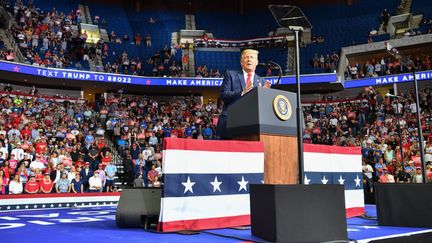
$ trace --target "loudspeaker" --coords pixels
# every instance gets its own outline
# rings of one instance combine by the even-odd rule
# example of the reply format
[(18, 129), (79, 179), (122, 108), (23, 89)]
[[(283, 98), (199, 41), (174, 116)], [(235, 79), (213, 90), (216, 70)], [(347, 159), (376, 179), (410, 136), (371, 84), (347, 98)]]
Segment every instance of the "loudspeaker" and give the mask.
[(390, 183), (376, 183), (375, 186), (376, 203), (377, 211), (378, 224), (384, 226), (418, 227), (427, 228), (432, 228), (432, 184), (404, 184), (400, 183), (396, 184)]
[(319, 242), (343, 240), (348, 241), (345, 204), (344, 191), (344, 185), (281, 185), (259, 184), (250, 184), (250, 195), (252, 234), (265, 240), (272, 242)]
[(149, 224), (157, 222), (160, 213), (161, 195), (162, 190), (159, 188), (131, 188), (122, 190), (116, 213), (116, 223), (118, 227), (123, 228), (147, 228)]

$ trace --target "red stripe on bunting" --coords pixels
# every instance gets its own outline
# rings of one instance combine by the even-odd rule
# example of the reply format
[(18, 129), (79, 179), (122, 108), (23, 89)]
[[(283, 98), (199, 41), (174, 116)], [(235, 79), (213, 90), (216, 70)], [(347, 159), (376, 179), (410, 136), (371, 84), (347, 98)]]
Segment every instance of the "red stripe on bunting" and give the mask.
[(2, 195), (1, 198), (4, 199), (18, 199), (33, 198), (31, 199), (38, 198), (49, 198), (76, 197), (98, 197), (115, 196), (119, 196), (122, 194), (119, 192), (103, 193), (99, 193), (95, 192), (97, 193), (59, 193), (39, 194), (23, 194), (11, 195), (13, 194), (6, 195)]
[(257, 141), (247, 141), (225, 140), (199, 140), (193, 139), (171, 138), (165, 138), (164, 143), (165, 144), (164, 149), (167, 150), (185, 150), (200, 151), (223, 152), (264, 152), (264, 143)]
[(232, 227), (250, 225), (251, 221), (250, 220), (250, 215), (239, 215), (241, 216), (236, 216), (215, 218), (211, 218), (191, 220), (184, 220), (168, 222), (163, 222), (159, 223), (159, 229), (165, 232), (169, 232), (185, 230), (198, 230), (211, 229)]
[(346, 209), (346, 217), (349, 218), (350, 218), (362, 215), (365, 213), (365, 208), (363, 207), (352, 207), (354, 208), (350, 208)]
[(361, 148), (359, 147), (348, 147), (334, 146), (322, 145), (308, 144), (304, 144), (304, 152), (319, 153), (339, 154), (343, 154), (360, 155), (361, 153)]

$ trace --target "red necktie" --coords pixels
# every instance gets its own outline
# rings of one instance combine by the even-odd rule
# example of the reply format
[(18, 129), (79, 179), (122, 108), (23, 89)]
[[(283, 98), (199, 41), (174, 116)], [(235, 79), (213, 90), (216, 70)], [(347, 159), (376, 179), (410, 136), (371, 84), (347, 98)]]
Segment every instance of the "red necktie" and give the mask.
[(247, 73), (246, 87), (248, 87), (252, 86), (252, 73)]

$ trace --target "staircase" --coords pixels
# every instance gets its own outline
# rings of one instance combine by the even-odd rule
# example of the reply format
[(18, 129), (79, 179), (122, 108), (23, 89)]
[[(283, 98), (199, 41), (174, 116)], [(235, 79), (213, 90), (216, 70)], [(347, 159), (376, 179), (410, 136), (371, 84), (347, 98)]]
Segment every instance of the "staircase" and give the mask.
[(105, 134), (105, 136), (106, 146), (110, 149), (112, 156), (113, 160), (113, 164), (116, 166), (117, 170), (117, 174), (115, 178), (115, 186), (121, 191), (125, 186), (124, 171), (123, 160), (119, 153), (117, 149), (117, 146), (112, 142), (110, 137)]
[(15, 60), (13, 61), (17, 62), (24, 63), (25, 60), (23, 55), (18, 45), (15, 41), (14, 37), (11, 35), (9, 31), (2, 29), (0, 29), (0, 33), (1, 39), (2, 39), (5, 46), (8, 50), (13, 50), (15, 55)]
[(401, 2), (399, 6), (398, 5), (398, 9), (397, 13), (398, 15), (403, 14), (410, 13), (411, 10), (412, 0), (401, 0)]
[[(90, 70), (91, 71), (96, 71), (96, 62), (97, 60), (91, 58), (87, 61), (89, 62)], [(99, 55), (96, 55), (96, 59), (98, 56)]]
[(90, 11), (88, 5), (85, 5), (84, 8), (84, 14), (86, 21), (87, 24), (93, 24), (93, 23)]
[(105, 42), (109, 42), (109, 36), (106, 29), (104, 29), (100, 28), (101, 39)]
[(188, 14), (186, 15), (185, 16), (185, 29), (188, 30), (196, 30), (196, 28), (195, 15)]
[(80, 4), (79, 3), (78, 8), (81, 12), (81, 15), (82, 23), (89, 24), (93, 24), (93, 23), (90, 12), (88, 5), (84, 5)]
[[(188, 57), (188, 62), (187, 64), (182, 62), (183, 68), (183, 70), (185, 70), (187, 75), (191, 77), (195, 77), (196, 76), (195, 72), (195, 68), (194, 51), (189, 49), (185, 50), (183, 48), (182, 52), (182, 56), (185, 55), (189, 56)], [(185, 17), (185, 29), (188, 30), (196, 30), (196, 28), (195, 15), (190, 14), (186, 14)]]

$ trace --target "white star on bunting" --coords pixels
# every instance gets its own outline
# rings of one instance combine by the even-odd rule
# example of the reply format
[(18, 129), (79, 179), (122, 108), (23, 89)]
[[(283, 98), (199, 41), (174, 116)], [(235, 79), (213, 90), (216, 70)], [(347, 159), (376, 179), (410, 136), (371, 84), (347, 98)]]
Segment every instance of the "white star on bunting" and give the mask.
[(213, 182), (210, 182), (210, 183), (213, 187), (213, 192), (219, 191), (220, 192), (221, 192), (220, 185), (223, 183), (218, 181), (217, 176), (216, 176)]
[(326, 179), (325, 174), (323, 178), (321, 181), (323, 184), (327, 184), (328, 180)]
[(193, 188), (192, 188), (195, 184), (195, 182), (191, 182), (190, 179), (189, 175), (186, 182), (182, 182), (182, 184), (185, 188), (184, 191), (184, 195), (187, 191), (191, 191), (189, 192), (193, 193)]
[(360, 187), (360, 182), (361, 180), (358, 176), (357, 174), (356, 179), (354, 179), (355, 183), (356, 183), (356, 187)]
[(307, 176), (307, 175), (305, 175), (304, 182), (305, 185), (309, 185), (311, 180), (312, 179), (308, 179)]
[(248, 183), (248, 181), (245, 181), (243, 176), (242, 175), (242, 180), (240, 181), (238, 181), (239, 186), (240, 185), (239, 190), (240, 192), (243, 188), (246, 192), (247, 191), (247, 187), (246, 187)]
[(339, 184), (343, 185), (345, 180), (345, 178), (344, 180), (340, 174), (339, 180), (338, 178)]

